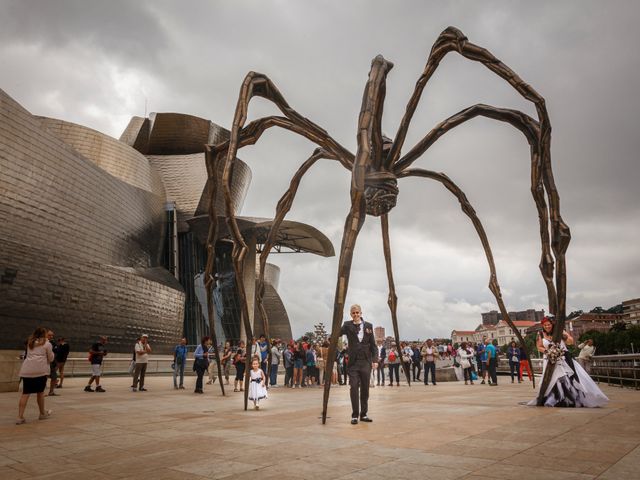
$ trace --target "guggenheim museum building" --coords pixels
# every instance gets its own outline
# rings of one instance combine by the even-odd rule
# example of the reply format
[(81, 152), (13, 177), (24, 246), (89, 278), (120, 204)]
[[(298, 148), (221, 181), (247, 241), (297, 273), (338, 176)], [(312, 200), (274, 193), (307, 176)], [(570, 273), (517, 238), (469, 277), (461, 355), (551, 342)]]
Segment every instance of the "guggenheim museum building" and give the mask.
[[(109, 337), (109, 351), (129, 353), (138, 335), (149, 334), (155, 353), (169, 353), (183, 335), (191, 345), (209, 333), (203, 277), (206, 259), (205, 242), (209, 224), (205, 188), (207, 178), (204, 145), (226, 140), (228, 131), (206, 119), (180, 113), (155, 113), (146, 118), (133, 117), (118, 140), (86, 127), (61, 120), (32, 115), (0, 89), (0, 350), (20, 350), (29, 334), (42, 324), (69, 341), (72, 351), (85, 352), (100, 334)], [(223, 228), (215, 244), (217, 278), (214, 293), (218, 340), (237, 341), (244, 336), (231, 258), (232, 243)], [(239, 160), (234, 170), (232, 189), (236, 215), (253, 252), (246, 258), (244, 283), (250, 298), (250, 317), (256, 317), (252, 298), (255, 291), (257, 258), (273, 220), (251, 217), (241, 210), (251, 183), (251, 169)], [(334, 249), (327, 237), (310, 225), (286, 220), (280, 230), (275, 251), (306, 252), (324, 256), (334, 256)], [(278, 293), (279, 268), (268, 264), (265, 305), (270, 318), (270, 335), (286, 339), (293, 337), (287, 313)], [(224, 212), (222, 194), (215, 200), (220, 212)], [(256, 322), (254, 330), (261, 333), (261, 322)]]

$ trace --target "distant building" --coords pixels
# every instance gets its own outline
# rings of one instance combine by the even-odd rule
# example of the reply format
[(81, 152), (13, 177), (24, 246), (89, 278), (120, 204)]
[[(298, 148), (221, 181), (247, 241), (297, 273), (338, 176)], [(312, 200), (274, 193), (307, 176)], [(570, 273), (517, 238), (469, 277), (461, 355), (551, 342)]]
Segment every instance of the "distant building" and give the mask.
[(627, 300), (622, 302), (624, 319), (625, 323), (629, 324), (636, 325), (640, 324), (640, 297), (635, 299)]
[(451, 334), (451, 342), (454, 344), (464, 342), (476, 342), (476, 331), (457, 330), (453, 330)]
[(491, 341), (495, 338), (497, 338), (497, 327), (494, 325), (485, 325), (481, 324), (475, 329), (474, 338), (476, 343), (480, 343), (486, 337)]
[[(501, 320), (496, 327), (497, 338), (499, 346), (508, 344), (512, 341), (518, 341), (516, 334), (510, 326), (506, 322)], [(539, 325), (539, 322), (523, 320), (513, 320), (513, 323), (523, 337), (526, 335), (528, 329), (537, 325)]]
[(566, 329), (576, 340), (585, 332), (590, 331), (609, 332), (612, 326), (619, 322), (625, 321), (625, 314), (608, 313), (604, 312), (602, 313), (584, 313), (566, 322)]
[(496, 325), (501, 318), (501, 314), (498, 311), (494, 310), (493, 311), (482, 313), (482, 324), (485, 325)]
[[(530, 321), (539, 323), (545, 315), (544, 309), (539, 311), (531, 309), (520, 311), (514, 311), (508, 312), (509, 316), (512, 321)], [(497, 325), (499, 321), (503, 320), (502, 315), (500, 312), (493, 310), (493, 311), (482, 313), (482, 321), (483, 325)]]
[(381, 340), (385, 341), (386, 336), (385, 332), (385, 328), (383, 327), (377, 326), (379, 327), (374, 327), (374, 334), (376, 341)]

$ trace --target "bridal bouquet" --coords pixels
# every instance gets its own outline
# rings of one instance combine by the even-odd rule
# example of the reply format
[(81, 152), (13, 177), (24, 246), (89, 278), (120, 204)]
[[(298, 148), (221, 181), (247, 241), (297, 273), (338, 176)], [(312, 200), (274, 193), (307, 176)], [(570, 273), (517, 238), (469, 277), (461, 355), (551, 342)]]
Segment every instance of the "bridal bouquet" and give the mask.
[(546, 350), (546, 354), (547, 358), (550, 362), (555, 364), (558, 360), (564, 356), (564, 352), (560, 345), (553, 343), (552, 342)]

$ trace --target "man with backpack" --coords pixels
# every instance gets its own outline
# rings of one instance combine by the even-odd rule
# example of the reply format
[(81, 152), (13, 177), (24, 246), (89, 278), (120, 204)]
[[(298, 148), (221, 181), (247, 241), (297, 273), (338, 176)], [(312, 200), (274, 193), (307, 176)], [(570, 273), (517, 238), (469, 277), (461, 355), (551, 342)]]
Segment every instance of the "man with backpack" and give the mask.
[(98, 342), (94, 343), (89, 351), (89, 361), (91, 365), (92, 375), (87, 385), (84, 390), (86, 392), (92, 392), (94, 391), (91, 386), (94, 380), (96, 384), (95, 392), (99, 392), (104, 393), (105, 391), (100, 384), (102, 369), (103, 358), (107, 355), (107, 351), (104, 347), (107, 342), (107, 336), (101, 336)]

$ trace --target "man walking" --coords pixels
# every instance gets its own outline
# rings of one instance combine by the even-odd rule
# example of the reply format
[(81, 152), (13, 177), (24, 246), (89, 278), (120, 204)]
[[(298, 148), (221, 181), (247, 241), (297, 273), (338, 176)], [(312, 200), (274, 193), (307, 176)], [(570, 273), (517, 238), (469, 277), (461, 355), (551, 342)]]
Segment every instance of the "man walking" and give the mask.
[(107, 355), (107, 351), (104, 347), (107, 342), (107, 336), (101, 336), (98, 342), (92, 345), (89, 351), (89, 359), (92, 371), (92, 375), (84, 391), (88, 392), (92, 392), (94, 391), (91, 386), (94, 380), (96, 384), (95, 392), (99, 392), (104, 393), (105, 391), (100, 384), (102, 369), (103, 358)]
[[(182, 338), (179, 345), (176, 346), (174, 350), (174, 368), (173, 379), (174, 389), (183, 389), (185, 388), (183, 384), (184, 378), (184, 373), (187, 356), (187, 342), (186, 338)], [(179, 376), (179, 384), (178, 386), (177, 378)]]
[(341, 335), (346, 335), (348, 340), (348, 354), (349, 360), (348, 373), (350, 385), (350, 394), (352, 409), (351, 424), (356, 425), (359, 420), (363, 422), (372, 422), (368, 415), (369, 382), (372, 368), (378, 368), (377, 350), (372, 325), (361, 318), (361, 306), (357, 305), (350, 306), (350, 313), (352, 320), (344, 323), (341, 329)]
[(64, 379), (64, 367), (70, 352), (70, 347), (65, 338), (59, 337), (57, 344), (57, 349), (55, 352), (55, 359), (59, 375), (59, 381), (56, 388), (62, 388)]
[(144, 383), (148, 360), (148, 356), (151, 352), (151, 348), (148, 342), (148, 334), (143, 334), (139, 342), (136, 343), (135, 347), (136, 361), (132, 389), (133, 393), (137, 390), (141, 391), (147, 391), (144, 387)]

